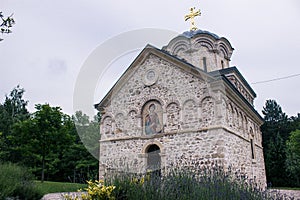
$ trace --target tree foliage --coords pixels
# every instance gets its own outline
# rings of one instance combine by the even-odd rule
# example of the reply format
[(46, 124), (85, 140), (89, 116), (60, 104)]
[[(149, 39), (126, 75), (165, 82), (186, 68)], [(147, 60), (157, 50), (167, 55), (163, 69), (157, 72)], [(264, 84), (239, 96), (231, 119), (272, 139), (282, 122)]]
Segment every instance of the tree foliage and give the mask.
[(293, 179), (295, 186), (299, 187), (300, 185), (300, 129), (299, 131), (298, 129), (292, 132), (291, 132), (290, 136), (286, 143), (287, 148), (286, 149), (287, 156), (286, 163), (286, 167), (288, 174), (289, 178)]
[[(8, 34), (12, 32), (11, 29), (14, 24), (15, 24), (15, 20), (11, 17), (13, 16), (11, 15), (7, 17), (6, 18), (0, 10), (0, 17), (2, 21), (0, 25), (0, 32), (3, 34)], [(4, 39), (0, 38), (0, 42), (1, 41)]]
[[(26, 107), (28, 102), (23, 99), (24, 90), (18, 86), (12, 90), (9, 96), (6, 96), (4, 104), (0, 104), (0, 160), (7, 162), (17, 163), (29, 168), (34, 175), (41, 180), (84, 182), (89, 179), (93, 179), (97, 178), (98, 168), (98, 161), (90, 154), (82, 143), (77, 133), (75, 123), (81, 123), (89, 130), (95, 130), (95, 122), (90, 120), (81, 112), (81, 116), (85, 116), (79, 119), (78, 113), (77, 118), (63, 113), (60, 107), (53, 107), (48, 104), (37, 104), (35, 107), (36, 111), (30, 114)], [(89, 136), (89, 131), (85, 133)], [(72, 121), (76, 118), (78, 121)]]
[(296, 129), (300, 125), (299, 120), (300, 120), (299, 116), (289, 118), (282, 110), (279, 104), (274, 100), (267, 100), (264, 108), (263, 109), (264, 119), (265, 123), (261, 127), (263, 142), (265, 162), (266, 169), (267, 181), (274, 186), (295, 186), (295, 173), (292, 175), (291, 171), (289, 170), (291, 161), (292, 154), (288, 153), (290, 151), (288, 146), (290, 145), (288, 142), (292, 131)]
[(10, 155), (10, 149), (14, 145), (10, 143), (10, 138), (12, 134), (12, 128), (15, 123), (23, 121), (29, 118), (29, 113), (26, 107), (28, 102), (28, 101), (24, 100), (23, 97), (25, 90), (18, 85), (18, 86), (13, 89), (10, 93), (9, 95), (6, 95), (5, 100), (3, 104), (0, 103), (0, 133), (1, 131), (0, 138), (0, 160), (4, 160), (9, 159)]
[(35, 106), (37, 110), (33, 115), (34, 116), (30, 119), (31, 127), (32, 125), (31, 131), (30, 137), (26, 138), (26, 143), (33, 147), (32, 153), (36, 154), (36, 157), (40, 159), (41, 165), (41, 180), (44, 181), (45, 168), (47, 164), (49, 170), (57, 169), (56, 166), (58, 161), (54, 160), (51, 162), (48, 160), (54, 157), (58, 158), (60, 153), (66, 146), (70, 145), (71, 140), (70, 135), (63, 125), (70, 119), (61, 112), (61, 108), (57, 107), (52, 107), (48, 104), (43, 105), (39, 104)]
[(96, 158), (100, 157), (99, 156), (99, 144), (100, 136), (99, 131), (100, 133), (99, 120), (100, 120), (98, 115), (96, 115), (92, 121), (90, 121), (88, 116), (81, 111), (77, 111), (73, 117), (73, 120), (76, 126), (77, 132), (81, 140), (85, 145), (85, 146), (90, 153)]

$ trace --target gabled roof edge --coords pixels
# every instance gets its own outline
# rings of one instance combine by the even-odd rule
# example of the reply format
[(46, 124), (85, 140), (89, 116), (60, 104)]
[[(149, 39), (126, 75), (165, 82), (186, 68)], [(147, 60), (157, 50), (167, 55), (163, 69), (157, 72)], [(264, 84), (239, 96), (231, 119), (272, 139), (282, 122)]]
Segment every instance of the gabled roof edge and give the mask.
[(132, 67), (134, 65), (142, 59), (144, 58), (140, 57), (147, 51), (149, 51), (149, 49), (153, 51), (158, 52), (170, 58), (170, 59), (174, 59), (174, 61), (182, 63), (186, 66), (190, 67), (191, 71), (195, 73), (201, 74), (207, 77), (212, 80), (215, 79), (215, 78), (208, 73), (198, 68), (182, 59), (177, 58), (177, 57), (170, 54), (166, 51), (159, 49), (149, 44), (148, 43), (145, 47), (134, 60), (120, 77), (115, 83), (109, 91), (98, 104), (94, 104), (94, 108), (98, 110), (100, 110), (99, 105), (103, 104), (110, 95), (111, 97), (111, 94), (113, 90), (116, 86), (123, 78), (124, 76)]
[(223, 75), (230, 74), (228, 73), (235, 72), (238, 77), (246, 87), (253, 96), (255, 99), (257, 96), (255, 92), (249, 84), (245, 79), (243, 76), (235, 66), (227, 68), (219, 70), (217, 70), (209, 73), (213, 76), (218, 74)]

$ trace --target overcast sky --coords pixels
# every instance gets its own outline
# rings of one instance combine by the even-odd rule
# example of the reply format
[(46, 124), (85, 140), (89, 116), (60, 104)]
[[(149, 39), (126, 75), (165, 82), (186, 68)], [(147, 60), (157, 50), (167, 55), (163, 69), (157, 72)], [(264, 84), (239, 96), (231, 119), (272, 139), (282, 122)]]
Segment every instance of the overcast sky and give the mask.
[[(199, 1), (189, 0), (159, 0), (146, 1), (136, 0), (119, 1), (111, 0), (22, 0), (0, 0), (0, 8), (4, 15), (13, 14), (16, 23), (12, 30), (12, 34), (2, 36), (3, 40), (0, 44), (0, 94), (2, 103), (5, 96), (18, 84), (26, 90), (25, 99), (29, 100), (29, 110), (34, 112), (34, 104), (46, 102), (53, 106), (59, 106), (68, 114), (73, 114), (73, 95), (76, 79), (84, 62), (97, 46), (115, 36), (131, 30), (147, 28), (167, 29), (181, 33), (189, 29), (189, 24), (183, 20), (184, 15), (188, 13), (191, 6), (201, 9), (202, 15), (195, 20), (199, 29), (206, 30), (227, 38), (235, 49), (231, 61), (231, 66), (236, 66), (253, 88), (258, 97), (255, 101), (255, 107), (260, 113), (267, 99), (275, 99), (289, 116), (294, 115), (300, 112), (299, 99), (300, 76), (264, 83), (250, 84), (257, 82), (300, 74), (300, 26), (300, 0), (203, 0)], [(113, 84), (124, 69), (129, 66), (136, 53), (132, 53), (121, 59), (109, 68), (119, 73), (111, 73), (106, 83)], [(94, 103), (98, 103), (106, 90), (100, 83), (96, 90)], [(165, 41), (165, 45), (170, 41)]]

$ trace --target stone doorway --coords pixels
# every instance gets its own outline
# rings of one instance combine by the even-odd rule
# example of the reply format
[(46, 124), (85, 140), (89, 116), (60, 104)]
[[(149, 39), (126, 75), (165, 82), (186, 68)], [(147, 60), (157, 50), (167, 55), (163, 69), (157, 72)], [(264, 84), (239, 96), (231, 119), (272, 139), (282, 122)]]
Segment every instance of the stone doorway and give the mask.
[(147, 172), (149, 172), (156, 175), (161, 176), (161, 160), (160, 151), (161, 153), (159, 146), (155, 145), (157, 144), (151, 144), (153, 145), (149, 145), (146, 150), (147, 158)]

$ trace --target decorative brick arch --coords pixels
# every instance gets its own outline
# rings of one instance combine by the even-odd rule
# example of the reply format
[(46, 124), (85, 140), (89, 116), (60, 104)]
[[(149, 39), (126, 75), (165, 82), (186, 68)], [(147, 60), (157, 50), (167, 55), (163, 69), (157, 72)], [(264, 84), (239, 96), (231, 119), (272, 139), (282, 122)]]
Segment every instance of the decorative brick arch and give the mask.
[(168, 109), (167, 108), (170, 104), (174, 103), (178, 105), (180, 109), (182, 108), (182, 104), (176, 99), (177, 100), (174, 99), (172, 100), (171, 100), (165, 103), (167, 104), (164, 104), (164, 110)]
[(101, 118), (100, 128), (102, 135), (101, 133), (101, 137), (106, 138), (110, 137), (113, 133), (113, 119), (111, 115), (104, 115), (102, 119)]
[(197, 38), (194, 42), (193, 46), (194, 44), (194, 46), (199, 48), (200, 46), (203, 47), (207, 48), (209, 50), (213, 50), (214, 48), (214, 41), (212, 39), (206, 38)]
[(164, 108), (165, 102), (160, 98), (156, 96), (151, 96), (146, 98), (141, 102), (141, 106), (142, 105), (138, 111), (138, 112), (141, 116), (145, 105), (150, 101), (155, 101), (159, 102), (162, 107), (163, 108)]
[(101, 118), (100, 122), (100, 126), (102, 124), (105, 118), (109, 117), (113, 119), (114, 118), (113, 115), (109, 114), (104, 114)]
[(160, 151), (161, 155), (162, 154), (164, 153), (164, 149), (163, 145), (159, 142), (155, 141), (150, 141), (152, 142), (147, 142), (143, 147), (141, 153), (143, 154), (147, 153), (148, 148), (152, 145), (157, 145), (159, 147)]
[(161, 151), (159, 146), (155, 144), (150, 144), (152, 145), (148, 145), (145, 150), (146, 152), (146, 168), (147, 172), (151, 172), (151, 174), (161, 176), (162, 160), (160, 152), (162, 152)]

